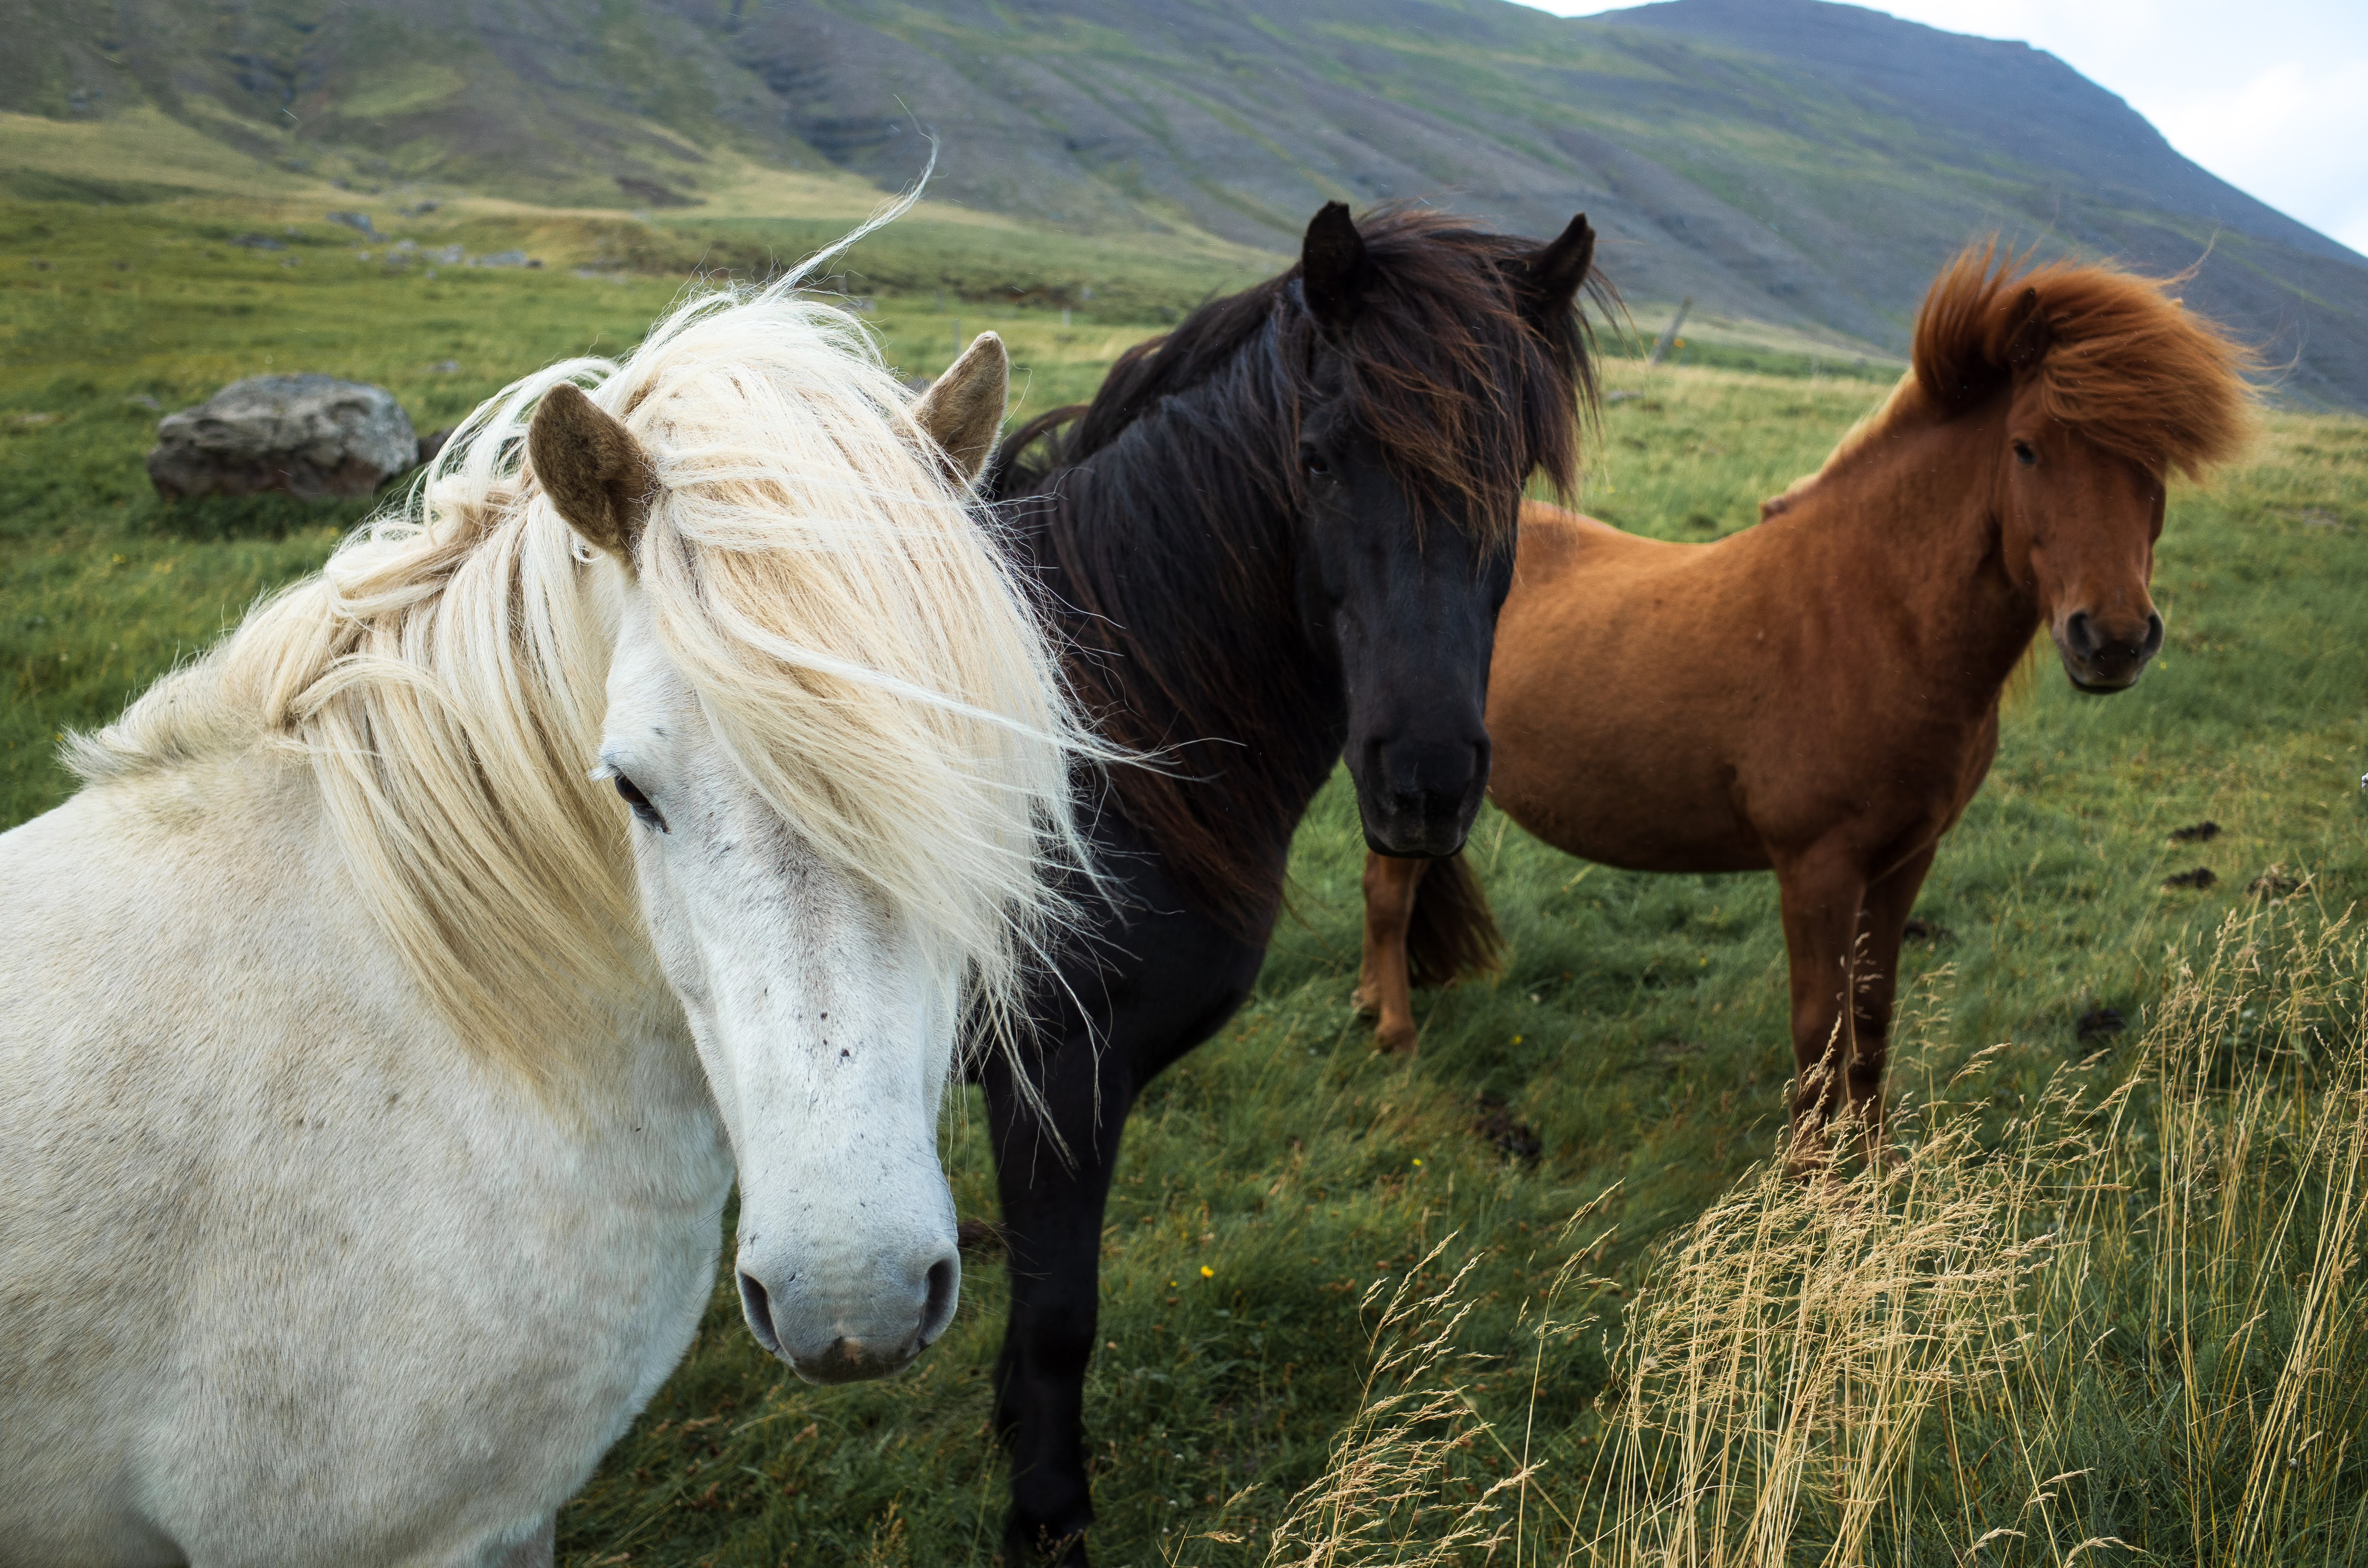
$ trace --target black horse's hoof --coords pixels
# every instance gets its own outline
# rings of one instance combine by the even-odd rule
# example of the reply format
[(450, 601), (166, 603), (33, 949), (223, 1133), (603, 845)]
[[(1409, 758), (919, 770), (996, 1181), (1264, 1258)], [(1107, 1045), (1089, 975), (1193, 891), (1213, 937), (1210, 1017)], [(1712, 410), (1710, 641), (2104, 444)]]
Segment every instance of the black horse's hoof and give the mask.
[(1003, 1558), (1004, 1568), (1091, 1568), (1083, 1528), (1060, 1535), (1051, 1529), (1013, 1520), (1007, 1528)]

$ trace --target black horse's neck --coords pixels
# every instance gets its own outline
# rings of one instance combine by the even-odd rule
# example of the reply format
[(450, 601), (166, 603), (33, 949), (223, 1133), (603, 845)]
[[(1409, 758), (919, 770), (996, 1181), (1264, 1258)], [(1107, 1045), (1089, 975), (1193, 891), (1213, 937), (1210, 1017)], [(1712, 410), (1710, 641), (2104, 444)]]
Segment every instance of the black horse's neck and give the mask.
[[(1278, 903), (1291, 836), (1308, 802), (1336, 765), (1348, 725), (1340, 669), (1305, 626), (1296, 595), (1294, 383), (1281, 361), (1274, 315), (1290, 306), (1269, 289), (1225, 301), (1239, 313), (1190, 342), (1161, 345), (1165, 374), (1107, 411), (1099, 403), (1051, 447), (1042, 466), (1000, 468), (988, 482), (1046, 590), (1069, 646), (1068, 671), (1089, 714), (1110, 738), (1160, 756), (1155, 766), (1120, 767), (1111, 778), (1119, 803), (1196, 907), (1247, 934), (1264, 931)], [(1019, 436), (1008, 449), (1021, 452), (1043, 427), (1066, 423), (1077, 411), (1059, 410)], [(1112, 372), (1111, 382), (1150, 367), (1136, 362)]]

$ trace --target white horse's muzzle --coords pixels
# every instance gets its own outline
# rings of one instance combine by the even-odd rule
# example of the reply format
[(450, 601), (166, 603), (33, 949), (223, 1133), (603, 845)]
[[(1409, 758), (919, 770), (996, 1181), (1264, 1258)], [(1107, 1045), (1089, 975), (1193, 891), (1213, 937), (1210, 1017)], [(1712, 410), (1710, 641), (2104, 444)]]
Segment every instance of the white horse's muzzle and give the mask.
[(797, 1262), (777, 1256), (757, 1260), (744, 1245), (738, 1261), (737, 1282), (746, 1320), (757, 1342), (810, 1383), (835, 1384), (882, 1377), (904, 1368), (940, 1336), (951, 1322), (959, 1298), (961, 1266), (951, 1223), (940, 1239), (872, 1256), (869, 1267), (830, 1287), (823, 1284), (829, 1273), (817, 1258)]

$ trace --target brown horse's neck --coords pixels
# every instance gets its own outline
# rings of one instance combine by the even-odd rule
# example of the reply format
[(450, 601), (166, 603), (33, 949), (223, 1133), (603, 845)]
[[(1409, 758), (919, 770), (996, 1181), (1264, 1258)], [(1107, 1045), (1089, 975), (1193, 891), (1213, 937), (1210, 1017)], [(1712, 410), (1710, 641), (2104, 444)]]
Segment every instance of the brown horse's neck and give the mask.
[(1831, 551), (1834, 583), (1884, 624), (1900, 628), (1913, 656), (1895, 665), (1977, 710), (1993, 706), (2039, 627), (2040, 607), (2029, 585), (2015, 579), (2005, 552), (1997, 453), (2003, 446), (2002, 406), (1941, 422), (1926, 417), (1900, 421), (1897, 428), (1873, 432), (1793, 496), (1773, 526), (1801, 529), (1804, 548)]

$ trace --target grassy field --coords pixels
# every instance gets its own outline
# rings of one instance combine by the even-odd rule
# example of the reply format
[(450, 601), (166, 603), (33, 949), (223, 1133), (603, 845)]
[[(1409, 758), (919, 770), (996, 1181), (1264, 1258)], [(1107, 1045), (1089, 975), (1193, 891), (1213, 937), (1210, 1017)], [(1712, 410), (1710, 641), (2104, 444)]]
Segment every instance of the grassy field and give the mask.
[[(1252, 1004), (1221, 1038), (1151, 1087), (1132, 1127), (1106, 1233), (1102, 1347), (1087, 1387), (1104, 1564), (1421, 1562), (1462, 1525), (1519, 1561), (2047, 1562), (2083, 1561), (2350, 1562), (2363, 1500), (2357, 1228), (2360, 953), (2325, 926), (2368, 889), (2358, 778), (2368, 763), (2368, 421), (2274, 414), (2254, 455), (2207, 487), (2175, 486), (2156, 581), (2169, 645), (2135, 693), (2082, 699), (2049, 665), (2007, 722), (1998, 765), (1928, 883), (1907, 960), (1919, 1014), (1897, 1069), (1922, 1151), (1893, 1187), (1808, 1193), (1757, 1176), (1782, 1127), (1786, 990), (1772, 881), (1589, 870), (1485, 816), (1474, 848), (1514, 949), (1504, 980), (1418, 999), (1420, 1056), (1380, 1061), (1349, 1012), (1361, 853), (1347, 793), (1328, 791), (1298, 839), (1294, 903)], [(156, 503), (140, 465), (158, 415), (262, 369), (323, 369), (390, 386), (427, 430), (552, 357), (628, 346), (683, 280), (593, 263), (609, 231), (547, 222), (552, 264), (539, 272), (404, 266), (314, 218), (202, 204), (0, 209), (0, 648), (11, 690), (0, 725), (0, 824), (62, 799), (55, 737), (97, 722), (273, 585), (316, 565), (361, 506)], [(564, 1561), (598, 1563), (985, 1562), (996, 1540), (1004, 1481), (986, 1419), (1004, 1291), (998, 1264), (973, 1257), (957, 1324), (909, 1375), (849, 1390), (804, 1389), (757, 1351), (723, 1290), (685, 1364), (561, 1523)], [(1700, 540), (1745, 527), (1882, 389), (1765, 350), (1760, 371), (1615, 362), (1586, 506), (1640, 532)], [(1021, 274), (940, 233), (876, 267), (873, 319), (900, 367), (934, 372), (963, 335), (992, 325), (1012, 341), (1029, 412), (1084, 394), (1114, 354), (1209, 285), (1155, 274), (1124, 312), (1031, 302), (961, 281)], [(950, 1119), (946, 1154), (964, 1215), (991, 1215), (991, 1178), (974, 1106)], [(2107, 1006), (2132, 1021), (2121, 1036), (2077, 1039), (2076, 1019)], [(268, 222), (279, 252), (230, 244)]]

